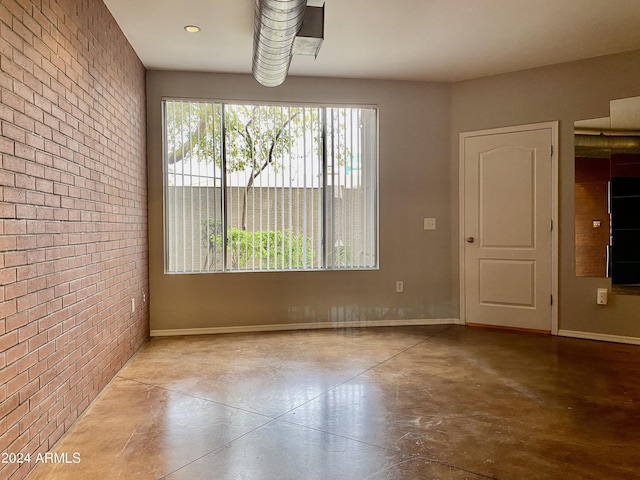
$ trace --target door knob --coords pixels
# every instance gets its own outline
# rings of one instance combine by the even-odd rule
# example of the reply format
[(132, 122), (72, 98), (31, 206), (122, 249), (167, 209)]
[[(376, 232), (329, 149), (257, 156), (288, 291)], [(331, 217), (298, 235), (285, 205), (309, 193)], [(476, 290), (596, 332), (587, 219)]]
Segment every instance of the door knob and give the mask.
[(475, 239), (474, 237), (467, 237), (466, 242), (469, 243), (474, 243)]

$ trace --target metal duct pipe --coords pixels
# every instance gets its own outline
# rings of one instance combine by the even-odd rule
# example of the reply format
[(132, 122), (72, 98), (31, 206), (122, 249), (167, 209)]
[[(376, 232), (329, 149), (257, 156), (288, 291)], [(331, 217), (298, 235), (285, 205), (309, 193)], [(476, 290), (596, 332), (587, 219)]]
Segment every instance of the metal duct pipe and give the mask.
[(576, 134), (574, 142), (575, 147), (582, 148), (621, 150), (640, 150), (640, 136), (626, 136), (594, 135)]
[(256, 0), (252, 72), (256, 80), (263, 85), (269, 87), (279, 86), (286, 78), (291, 60), (293, 43), (296, 36), (301, 27), (306, 7), (306, 0)]

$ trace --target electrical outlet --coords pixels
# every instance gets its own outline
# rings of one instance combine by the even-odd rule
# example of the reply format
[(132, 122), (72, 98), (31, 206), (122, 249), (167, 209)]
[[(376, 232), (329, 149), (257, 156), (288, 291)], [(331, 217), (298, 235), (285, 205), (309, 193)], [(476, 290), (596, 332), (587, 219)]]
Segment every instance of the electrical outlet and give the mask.
[(135, 313), (135, 300), (133, 297), (131, 300), (131, 313)]
[(403, 281), (396, 281), (396, 292), (399, 293), (403, 293), (404, 290)]
[(146, 292), (143, 292), (142, 297), (143, 304), (144, 303), (146, 303)]
[(597, 304), (600, 305), (607, 305), (608, 301), (608, 289), (604, 288), (598, 288), (597, 291)]

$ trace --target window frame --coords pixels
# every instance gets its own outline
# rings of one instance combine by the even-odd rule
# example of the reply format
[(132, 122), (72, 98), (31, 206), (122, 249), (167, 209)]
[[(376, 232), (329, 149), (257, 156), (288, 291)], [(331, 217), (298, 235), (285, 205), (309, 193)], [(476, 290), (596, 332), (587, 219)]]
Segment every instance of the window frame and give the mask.
[[(370, 104), (346, 103), (296, 102), (219, 99), (166, 96), (161, 98), (162, 150), (163, 254), (164, 274), (177, 275), (240, 273), (324, 272), (331, 271), (375, 271), (380, 269), (380, 200), (379, 196), (380, 176), (380, 158), (379, 135), (380, 111), (378, 105)], [(229, 215), (227, 207), (226, 136), (225, 107), (230, 105), (290, 108), (318, 108), (323, 120), (321, 133), (322, 141), (322, 179), (320, 183), (322, 201), (321, 210), (323, 219), (321, 237), (323, 260), (320, 267), (312, 268), (235, 269), (227, 267), (227, 222)], [(220, 144), (222, 177), (221, 187), (222, 203), (222, 222), (225, 240), (223, 244), (223, 268), (219, 270), (198, 270), (176, 271), (169, 269), (169, 228), (167, 218), (167, 202), (169, 182), (167, 143), (167, 122), (166, 107), (168, 102), (180, 102), (218, 104), (222, 107), (221, 138), (225, 139)], [(327, 197), (332, 194), (327, 189), (328, 164), (327, 160), (326, 111), (331, 108), (372, 110), (374, 124), (371, 128), (371, 134), (375, 136), (370, 145), (374, 150), (371, 168), (376, 180), (366, 185), (374, 190), (370, 207), (374, 209), (372, 227), (374, 264), (370, 266), (359, 266), (353, 267), (328, 265), (326, 251), (330, 248), (327, 244)]]

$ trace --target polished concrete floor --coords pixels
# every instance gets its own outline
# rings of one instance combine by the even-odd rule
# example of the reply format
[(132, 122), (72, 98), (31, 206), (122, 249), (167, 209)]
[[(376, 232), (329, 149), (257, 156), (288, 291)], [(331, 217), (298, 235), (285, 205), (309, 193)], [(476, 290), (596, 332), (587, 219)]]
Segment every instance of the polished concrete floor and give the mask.
[(640, 347), (512, 332), (452, 326), (330, 330), (162, 338), (154, 338), (134, 357), (54, 448), (55, 453), (80, 454), (80, 464), (39, 464), (28, 479), (168, 479), (173, 480), (280, 479), (599, 479), (640, 479)]

